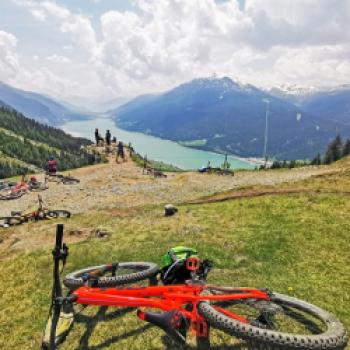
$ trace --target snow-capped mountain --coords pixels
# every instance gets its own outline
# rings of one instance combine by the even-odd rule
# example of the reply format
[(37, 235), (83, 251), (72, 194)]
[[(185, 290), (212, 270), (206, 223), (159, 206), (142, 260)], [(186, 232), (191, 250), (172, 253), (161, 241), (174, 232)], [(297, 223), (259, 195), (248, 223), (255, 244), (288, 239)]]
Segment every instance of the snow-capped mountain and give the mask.
[(309, 87), (304, 87), (293, 85), (285, 85), (270, 89), (268, 92), (277, 97), (294, 104), (302, 110), (317, 117), (338, 122), (338, 123), (350, 125), (350, 84), (344, 84), (344, 85), (333, 87), (323, 87), (319, 88)]
[[(265, 125), (266, 100), (269, 99), (269, 136), (268, 149), (269, 155), (282, 159), (290, 159), (310, 157), (314, 157), (317, 152), (322, 152), (329, 141), (339, 129), (339, 124), (316, 117), (306, 112), (298, 106), (283, 98), (274, 96), (249, 84), (239, 83), (227, 77), (221, 78), (212, 77), (192, 80), (162, 94), (142, 96), (112, 111), (112, 115), (120, 127), (133, 131), (144, 132), (167, 139), (178, 141), (184, 141), (199, 148), (244, 156), (258, 157), (262, 155)], [(344, 127), (344, 136), (350, 136), (350, 127)]]

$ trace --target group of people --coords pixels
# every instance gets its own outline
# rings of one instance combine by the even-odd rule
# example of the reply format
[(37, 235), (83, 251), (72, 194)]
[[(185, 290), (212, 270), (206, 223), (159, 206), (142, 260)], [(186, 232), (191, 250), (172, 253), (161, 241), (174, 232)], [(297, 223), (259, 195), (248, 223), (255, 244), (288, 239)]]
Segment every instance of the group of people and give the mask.
[(120, 141), (117, 144), (117, 140), (116, 137), (112, 137), (110, 130), (106, 130), (105, 138), (101, 138), (98, 127), (95, 130), (95, 138), (96, 146), (98, 146), (102, 140), (107, 145), (105, 146), (110, 147), (112, 143), (116, 144), (117, 149), (116, 162), (118, 162), (120, 157), (124, 162), (125, 160), (124, 144)]
[(109, 129), (108, 131), (107, 129), (105, 136), (105, 138), (101, 137), (99, 133), (99, 131), (96, 127), (95, 132), (95, 140), (97, 147), (100, 143), (100, 141), (105, 142), (107, 146), (110, 146), (111, 144), (111, 142), (116, 143), (116, 138), (115, 136), (112, 140), (112, 136)]

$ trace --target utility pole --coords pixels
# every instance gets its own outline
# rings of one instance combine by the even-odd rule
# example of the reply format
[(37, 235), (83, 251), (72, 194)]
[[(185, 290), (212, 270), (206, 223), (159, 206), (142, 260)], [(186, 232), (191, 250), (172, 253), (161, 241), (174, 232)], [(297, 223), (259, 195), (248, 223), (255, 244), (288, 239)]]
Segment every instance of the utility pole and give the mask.
[(269, 105), (270, 101), (267, 99), (263, 99), (263, 103), (264, 101), (266, 103), (265, 118), (265, 129), (264, 146), (264, 154), (263, 154), (265, 161), (265, 168), (266, 170), (267, 162), (267, 150), (268, 132), (268, 121), (269, 109)]

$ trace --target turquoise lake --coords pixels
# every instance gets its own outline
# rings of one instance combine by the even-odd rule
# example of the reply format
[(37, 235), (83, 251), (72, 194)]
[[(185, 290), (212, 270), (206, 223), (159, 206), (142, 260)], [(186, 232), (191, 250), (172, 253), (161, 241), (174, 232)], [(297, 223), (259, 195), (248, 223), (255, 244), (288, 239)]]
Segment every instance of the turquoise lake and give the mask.
[[(197, 169), (205, 165), (210, 161), (212, 167), (220, 166), (224, 160), (224, 155), (208, 151), (204, 151), (182, 146), (175, 142), (136, 132), (131, 132), (118, 128), (111, 119), (100, 117), (92, 120), (76, 121), (69, 122), (60, 127), (65, 131), (75, 136), (79, 136), (94, 140), (94, 131), (97, 127), (103, 138), (106, 130), (109, 129), (114, 137), (126, 143), (131, 142), (136, 152), (151, 159), (167, 163), (172, 164), (185, 170)], [(256, 164), (242, 158), (230, 156), (228, 158), (232, 169), (254, 169)]]

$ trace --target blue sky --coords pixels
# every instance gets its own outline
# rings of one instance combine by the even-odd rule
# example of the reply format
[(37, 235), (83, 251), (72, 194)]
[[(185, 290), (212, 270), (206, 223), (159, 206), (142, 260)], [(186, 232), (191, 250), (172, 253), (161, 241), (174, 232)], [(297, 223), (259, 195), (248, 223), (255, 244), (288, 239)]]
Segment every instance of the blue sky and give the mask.
[(261, 87), (288, 86), (316, 87), (350, 83), (350, 0), (158, 0), (1, 0), (0, 5), (0, 80), (20, 88), (41, 92), (72, 102), (81, 99), (103, 100), (165, 90), (190, 79), (211, 75), (226, 76)]

